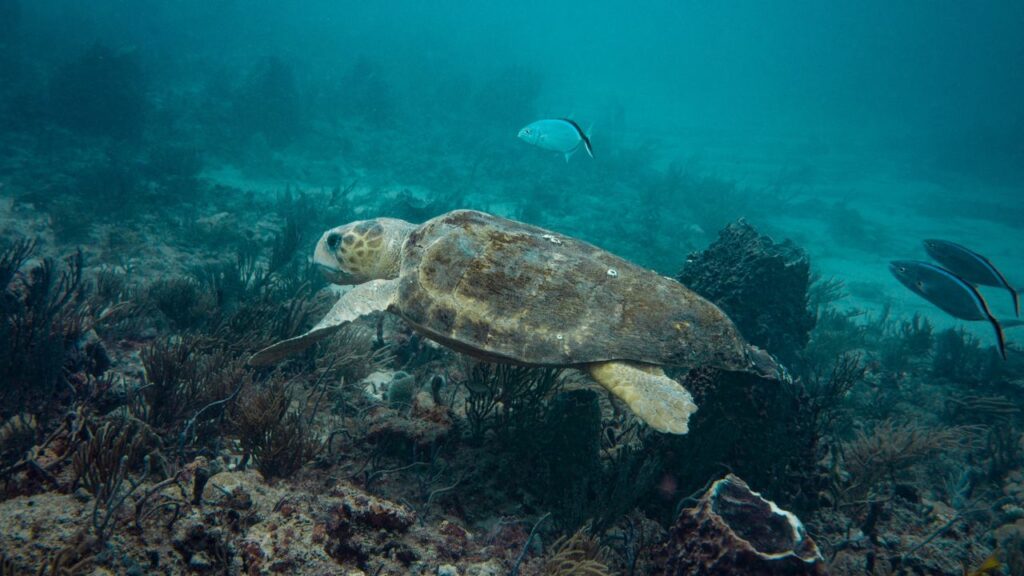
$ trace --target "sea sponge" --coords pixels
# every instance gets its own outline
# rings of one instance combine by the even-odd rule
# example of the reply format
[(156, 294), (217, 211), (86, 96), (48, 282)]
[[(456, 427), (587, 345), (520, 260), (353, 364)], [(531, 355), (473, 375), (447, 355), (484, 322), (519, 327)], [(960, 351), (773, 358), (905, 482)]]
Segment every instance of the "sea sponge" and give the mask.
[(398, 409), (411, 406), (416, 388), (415, 377), (405, 372), (400, 371), (393, 374), (393, 378), (388, 387), (387, 392), (387, 399), (389, 407), (394, 409)]
[(710, 486), (695, 508), (685, 509), (679, 514), (668, 545), (668, 560), (665, 576), (704, 575), (710, 576), (742, 574), (750, 576), (812, 575), (818, 576), (828, 574), (825, 563), (815, 543), (806, 533), (800, 520), (793, 514), (782, 509), (755, 492), (739, 477), (730, 474)]

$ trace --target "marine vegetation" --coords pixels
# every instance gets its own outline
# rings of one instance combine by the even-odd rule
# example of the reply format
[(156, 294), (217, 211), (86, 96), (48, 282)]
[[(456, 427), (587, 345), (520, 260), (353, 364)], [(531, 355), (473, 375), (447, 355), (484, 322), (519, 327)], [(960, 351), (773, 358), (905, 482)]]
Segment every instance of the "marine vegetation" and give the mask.
[(106, 367), (100, 350), (93, 348), (93, 356), (81, 343), (90, 326), (86, 299), (88, 284), (83, 275), (83, 257), (79, 251), (59, 262), (48, 257), (22, 270), (37, 246), (30, 240), (20, 240), (6, 246), (0, 254), (0, 286), (2, 290), (0, 334), (0, 416), (5, 420), (19, 413), (52, 416), (58, 407), (81, 393), (86, 383), (77, 381), (69, 375), (82, 372), (90, 376), (98, 376)]
[[(305, 566), (349, 565), (394, 571), (430, 564), (432, 558), (463, 566), (473, 558), (496, 558), (523, 573), (648, 573), (668, 541), (668, 526), (726, 472), (739, 475), (803, 518), (831, 567), (945, 566), (939, 547), (968, 526), (991, 525), (1007, 515), (1017, 496), (999, 495), (996, 485), (1019, 481), (1021, 414), (998, 381), (1016, 377), (1013, 366), (998, 365), (964, 332), (938, 332), (920, 316), (903, 320), (839, 312), (844, 293), (834, 283), (814, 296), (807, 265), (752, 267), (752, 276), (798, 268), (803, 293), (790, 299), (806, 321), (795, 333), (763, 332), (765, 342), (789, 343), (792, 373), (779, 380), (703, 367), (674, 370), (699, 407), (684, 437), (650, 431), (612, 395), (595, 390), (584, 375), (565, 370), (489, 363), (431, 345), (392, 316), (372, 314), (354, 320), (274, 370), (248, 366), (246, 355), (303, 330), (337, 297), (308, 288), (315, 277), (293, 257), (302, 241), (295, 219), (284, 219), (278, 232), (205, 268), (140, 284), (132, 273), (102, 268), (87, 282), (84, 254), (76, 252), (62, 262), (30, 259), (38, 245), (17, 240), (4, 251), (6, 339), (25, 356), (11, 356), (4, 393), (12, 401), (0, 434), (8, 506), (22, 506), (24, 495), (50, 494), (77, 519), (80, 545), (62, 542), (7, 560), (25, 567), (56, 560), (106, 567), (146, 565), (154, 550), (166, 565), (241, 567), (259, 573), (276, 561)], [(944, 423), (907, 420), (911, 392), (899, 385), (916, 373), (949, 387), (933, 400)], [(699, 260), (718, 271), (757, 260), (733, 253), (754, 246), (771, 262), (771, 241), (742, 224), (758, 242), (719, 245)], [(887, 534), (927, 502), (934, 515), (943, 501), (952, 513), (894, 547), (885, 545)], [(276, 539), (310, 525), (314, 546), (285, 550), (254, 547), (246, 535), (262, 529)], [(987, 551), (981, 546), (948, 561), (981, 563)], [(328, 486), (324, 499), (304, 495), (308, 483)], [(741, 280), (714, 293), (725, 303), (730, 290), (747, 293)], [(212, 517), (232, 528), (209, 531)], [(39, 372), (57, 361), (63, 370)], [(549, 549), (542, 542), (567, 537)], [(85, 499), (67, 501), (80, 488)]]

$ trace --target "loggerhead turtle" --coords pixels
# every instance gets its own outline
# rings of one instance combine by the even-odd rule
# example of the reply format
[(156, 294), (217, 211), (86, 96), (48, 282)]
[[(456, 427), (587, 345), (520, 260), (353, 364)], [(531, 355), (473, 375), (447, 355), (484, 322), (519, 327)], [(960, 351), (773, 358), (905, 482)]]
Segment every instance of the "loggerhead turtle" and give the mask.
[(730, 320), (720, 309), (677, 282), (588, 244), (541, 228), (476, 211), (460, 210), (438, 216), (418, 226), (400, 219), (382, 218), (355, 222), (326, 231), (315, 248), (314, 261), (334, 284), (355, 284), (311, 331), (260, 350), (249, 359), (251, 365), (267, 365), (305, 348), (362, 315), (385, 309), (399, 316), (418, 332), (450, 348), (488, 361), (581, 369), (627, 404), (636, 415), (658, 431), (683, 434), (696, 407), (688, 390), (665, 374), (661, 366), (692, 367), (702, 365), (775, 377), (780, 369), (768, 354), (746, 343)]

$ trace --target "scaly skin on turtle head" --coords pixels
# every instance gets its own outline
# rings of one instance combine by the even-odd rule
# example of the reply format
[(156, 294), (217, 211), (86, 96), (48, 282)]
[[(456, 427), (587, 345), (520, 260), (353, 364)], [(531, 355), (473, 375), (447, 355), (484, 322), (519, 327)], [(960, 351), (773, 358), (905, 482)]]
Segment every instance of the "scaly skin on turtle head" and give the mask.
[(359, 284), (376, 279), (393, 279), (398, 277), (400, 265), (402, 245), (408, 236), (417, 226), (404, 220), (388, 218), (357, 221), (326, 231), (316, 245), (314, 255), (314, 262), (330, 282), (343, 285)]

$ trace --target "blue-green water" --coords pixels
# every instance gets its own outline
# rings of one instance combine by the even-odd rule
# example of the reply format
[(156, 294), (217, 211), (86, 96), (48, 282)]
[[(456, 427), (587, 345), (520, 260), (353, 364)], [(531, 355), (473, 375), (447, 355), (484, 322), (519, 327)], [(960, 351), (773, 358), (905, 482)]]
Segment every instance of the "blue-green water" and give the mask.
[[(895, 281), (890, 260), (927, 260), (922, 239), (951, 239), (987, 257), (1013, 287), (1024, 286), (1024, 33), (1024, 5), (1017, 2), (645, 2), (447, 2), (0, 0), (0, 269), (4, 292), (0, 368), (0, 521), (0, 550), (20, 574), (53, 559), (77, 534), (88, 541), (65, 557), (115, 573), (296, 573), (437, 574), (445, 564), (463, 574), (555, 574), (553, 541), (584, 526), (607, 551), (594, 561), (616, 574), (683, 574), (677, 509), (693, 508), (706, 483), (730, 471), (801, 518), (833, 573), (963, 574), (995, 552), (1005, 574), (1024, 574), (1021, 328), (1005, 287), (979, 286), (993, 319), (1005, 325), (1007, 360), (998, 357), (993, 322), (956, 319)], [(660, 435), (592, 381), (570, 350), (557, 386), (545, 371), (505, 372), (430, 343), (431, 336), (468, 353), (481, 350), (462, 333), (447, 339), (399, 314), (371, 314), (273, 369), (246, 365), (250, 353), (310, 329), (337, 297), (312, 258), (323, 232), (351, 221), (390, 216), (418, 224), (458, 208), (478, 210), (579, 239), (658, 273), (648, 283), (684, 281), (727, 313), (745, 339), (784, 361), (789, 376), (775, 383), (705, 373), (710, 358), (668, 367), (668, 376), (693, 393), (698, 408), (686, 436)], [(503, 343), (555, 283), (515, 288), (527, 269), (506, 255), (506, 281), (482, 293), (489, 339)], [(553, 327), (582, 342), (668, 338), (657, 327), (626, 328), (596, 295), (569, 317), (595, 320), (583, 329)], [(562, 118), (589, 136), (594, 154), (532, 146), (516, 135), (533, 121)], [(414, 523), (336, 519), (355, 492), (415, 513)], [(719, 232), (741, 218), (759, 233), (794, 243), (788, 260), (747, 236)], [(575, 293), (595, 289), (574, 268), (552, 281)], [(235, 484), (252, 494), (271, 490), (246, 509), (226, 498)], [(188, 498), (200, 467), (212, 477), (206, 500)], [(613, 344), (603, 359), (660, 364)], [(651, 317), (675, 317), (679, 304), (661, 299)], [(536, 353), (483, 355), (537, 365)], [(268, 544), (285, 525), (300, 544)], [(149, 491), (161, 481), (182, 487), (177, 496)], [(529, 262), (560, 262), (562, 246)], [(146, 438), (136, 448), (117, 447), (116, 438)], [(617, 294), (625, 310), (645, 295)], [(25, 525), (47, 532), (28, 545)], [(458, 294), (445, 304), (465, 315)]]

